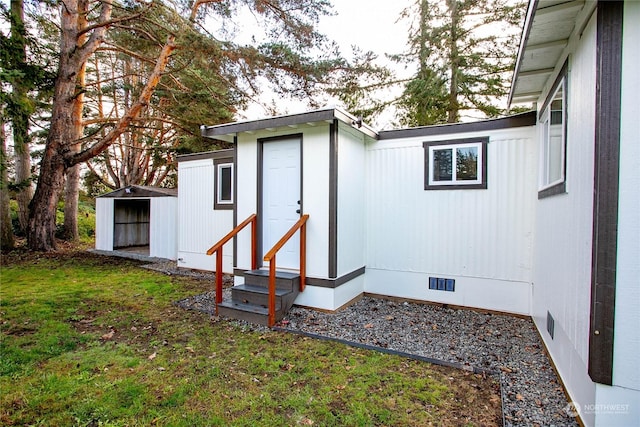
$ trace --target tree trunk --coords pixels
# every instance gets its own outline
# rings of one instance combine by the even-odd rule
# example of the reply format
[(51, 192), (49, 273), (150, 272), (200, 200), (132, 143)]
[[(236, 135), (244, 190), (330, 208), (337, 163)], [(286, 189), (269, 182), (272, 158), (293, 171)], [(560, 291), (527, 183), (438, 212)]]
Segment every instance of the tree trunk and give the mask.
[(0, 122), (0, 138), (2, 141), (2, 146), (0, 150), (0, 248), (4, 250), (13, 248), (15, 244), (10, 214), (9, 200), (8, 187), (7, 189), (8, 180), (6, 150), (6, 139), (4, 118)]
[[(66, 172), (66, 178), (64, 194), (64, 212), (63, 239), (70, 241), (78, 241), (78, 204), (80, 180), (80, 165), (69, 166)], [(80, 142), (84, 134), (84, 129), (82, 117), (84, 104), (84, 94), (86, 79), (86, 62), (81, 64), (77, 77), (76, 90), (78, 93), (74, 99), (72, 109), (72, 115), (74, 139), (69, 141), (69, 149), (70, 153), (75, 154), (79, 153), (81, 146)], [(85, 0), (78, 1), (78, 8), (77, 29), (80, 31), (84, 30), (87, 26), (86, 16), (89, 3)], [(78, 48), (86, 43), (87, 37), (86, 32), (78, 37), (77, 42)]]
[(64, 193), (64, 230), (62, 238), (67, 241), (77, 241), (79, 237), (78, 230), (78, 214), (80, 178), (80, 165), (76, 165), (67, 169)]
[(48, 251), (56, 250), (55, 232), (56, 228), (56, 210), (60, 192), (63, 187), (65, 170), (63, 157), (53, 149), (45, 149), (45, 154), (41, 162), (40, 173), (36, 190), (30, 205), (29, 225), (27, 231), (27, 237), (28, 247), (33, 250)]
[[(31, 164), (31, 156), (29, 144), (29, 125), (30, 105), (25, 85), (22, 79), (16, 79), (12, 86), (13, 107), (10, 112), (13, 131), (15, 170), (15, 181), (18, 186), (16, 197), (18, 208), (18, 219), (22, 232), (27, 228), (29, 212), (28, 207), (33, 195)], [(11, 0), (11, 12), (12, 16), (11, 39), (16, 47), (13, 58), (15, 69), (24, 69), (26, 65), (26, 32), (24, 24), (24, 17), (23, 0)]]
[(50, 129), (46, 142), (43, 157), (40, 164), (40, 171), (35, 193), (30, 205), (29, 223), (27, 233), (28, 247), (33, 250), (50, 251), (56, 249), (55, 233), (56, 229), (56, 210), (59, 197), (63, 188), (66, 169), (64, 154), (70, 151), (69, 142), (76, 141), (73, 114), (76, 92), (77, 75), (82, 65), (87, 60), (77, 54), (78, 24), (78, 3), (70, 1), (61, 10), (61, 32), (59, 66), (54, 88), (53, 104)]

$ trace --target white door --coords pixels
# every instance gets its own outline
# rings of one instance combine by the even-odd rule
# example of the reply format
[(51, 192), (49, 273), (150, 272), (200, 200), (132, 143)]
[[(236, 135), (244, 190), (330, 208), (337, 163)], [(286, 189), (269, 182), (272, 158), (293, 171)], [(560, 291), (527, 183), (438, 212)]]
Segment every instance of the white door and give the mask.
[[(300, 218), (300, 207), (301, 193), (300, 188), (301, 172), (300, 161), (301, 157), (300, 150), (301, 142), (299, 138), (263, 142), (263, 193), (262, 197), (263, 227), (263, 257)], [(276, 263), (278, 268), (299, 269), (299, 233), (296, 233), (277, 254)]]

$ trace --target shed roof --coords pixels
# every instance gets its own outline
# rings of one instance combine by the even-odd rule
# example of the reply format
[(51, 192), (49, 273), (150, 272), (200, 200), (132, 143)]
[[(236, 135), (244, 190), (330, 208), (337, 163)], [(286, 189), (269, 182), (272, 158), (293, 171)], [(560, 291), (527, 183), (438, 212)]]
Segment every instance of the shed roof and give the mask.
[(541, 94), (548, 80), (554, 76), (562, 65), (563, 57), (571, 36), (576, 31), (581, 32), (588, 19), (595, 7), (596, 2), (580, 0), (569, 1), (565, 0), (530, 0), (528, 7), (510, 92), (509, 99), (510, 104), (536, 101)]
[(177, 189), (155, 187), (149, 186), (143, 186), (133, 185), (127, 187), (121, 188), (111, 192), (98, 196), (101, 198), (136, 198), (159, 197), (177, 197), (178, 193)]
[(254, 120), (241, 121), (218, 125), (210, 126), (203, 126), (201, 129), (201, 136), (215, 138), (232, 142), (235, 135), (241, 132), (252, 132), (260, 130), (274, 130), (281, 127), (295, 127), (307, 124), (311, 125), (321, 122), (326, 122), (330, 123), (334, 120), (338, 120), (349, 125), (372, 138), (376, 139), (378, 136), (377, 132), (363, 122), (361, 118), (356, 117), (340, 109), (333, 107), (322, 109), (296, 114), (286, 115)]

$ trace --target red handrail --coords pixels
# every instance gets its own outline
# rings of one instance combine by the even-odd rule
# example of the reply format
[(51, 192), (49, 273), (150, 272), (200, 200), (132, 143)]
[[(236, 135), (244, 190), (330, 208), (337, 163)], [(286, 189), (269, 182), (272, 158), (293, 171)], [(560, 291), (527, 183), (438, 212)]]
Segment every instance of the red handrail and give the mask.
[(276, 254), (295, 233), (300, 228), (300, 292), (304, 290), (306, 278), (306, 225), (309, 215), (305, 213), (290, 229), (271, 249), (264, 257), (264, 261), (269, 261), (269, 291), (268, 308), (269, 312), (268, 316), (268, 326), (271, 327), (275, 324), (275, 283), (276, 261)]
[(238, 225), (230, 232), (207, 251), (206, 254), (209, 255), (216, 253), (216, 316), (218, 313), (218, 306), (222, 301), (222, 279), (223, 275), (222, 270), (222, 263), (223, 247), (230, 239), (234, 237), (251, 222), (251, 250), (252, 262), (251, 260), (252, 270), (256, 268), (257, 264), (256, 239), (256, 232), (257, 218), (256, 214), (252, 214), (248, 218)]

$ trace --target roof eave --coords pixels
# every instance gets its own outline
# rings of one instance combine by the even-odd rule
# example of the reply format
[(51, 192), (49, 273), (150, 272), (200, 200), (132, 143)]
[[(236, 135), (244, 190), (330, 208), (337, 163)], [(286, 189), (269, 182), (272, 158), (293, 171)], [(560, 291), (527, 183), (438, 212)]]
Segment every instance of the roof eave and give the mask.
[[(555, 78), (565, 60), (567, 53), (566, 49), (573, 38), (582, 34), (597, 3), (583, 0), (572, 0), (568, 1), (556, 0), (531, 0), (528, 6), (527, 15), (525, 22), (508, 100), (508, 106), (517, 103), (534, 102), (538, 100), (550, 80)], [(550, 32), (550, 25), (555, 30)]]
[(516, 64), (511, 82), (511, 85), (508, 100), (508, 106), (510, 107), (514, 98), (514, 92), (518, 75), (521, 67), (524, 53), (533, 22), (534, 12), (537, 8), (538, 0), (531, 0), (528, 4), (526, 16), (517, 56)]
[(328, 108), (303, 113), (279, 116), (263, 119), (242, 121), (212, 126), (203, 126), (201, 129), (201, 136), (206, 137), (220, 139), (230, 142), (233, 142), (235, 136), (239, 133), (275, 129), (283, 127), (293, 127), (306, 124), (315, 124), (321, 122), (331, 123), (336, 119), (351, 126), (368, 136), (375, 139), (377, 138), (377, 132), (367, 125), (362, 122), (362, 120), (344, 111), (337, 108)]

